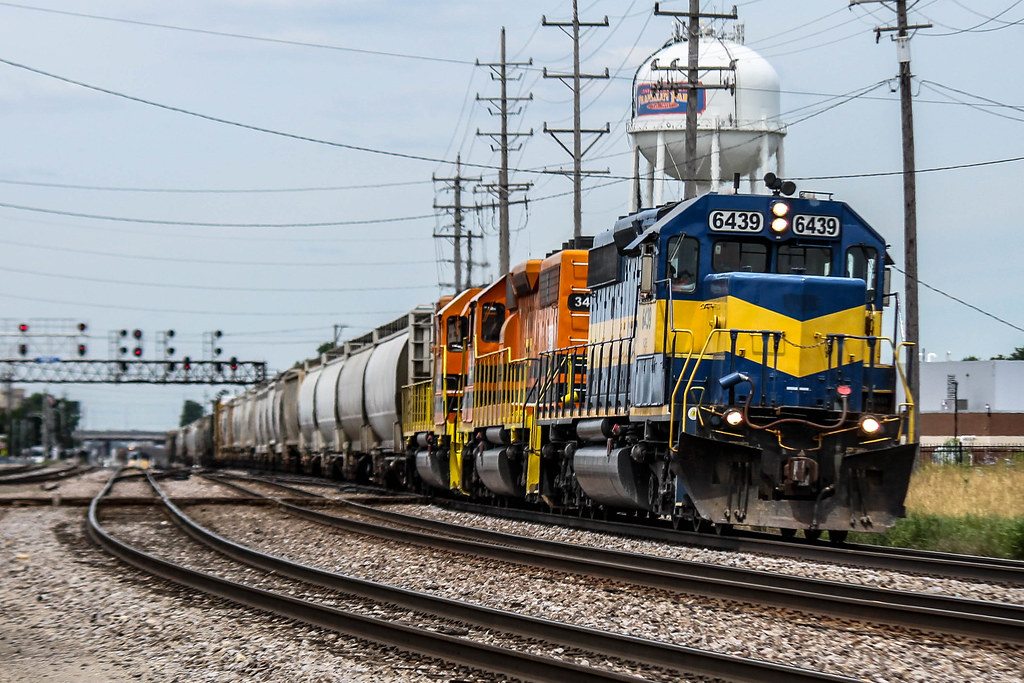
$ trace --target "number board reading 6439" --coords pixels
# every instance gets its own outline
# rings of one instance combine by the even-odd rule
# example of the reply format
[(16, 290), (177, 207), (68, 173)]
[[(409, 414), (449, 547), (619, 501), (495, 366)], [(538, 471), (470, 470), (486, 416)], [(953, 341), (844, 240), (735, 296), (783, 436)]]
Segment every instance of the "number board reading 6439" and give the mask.
[(793, 233), (801, 236), (816, 237), (837, 238), (840, 234), (840, 222), (839, 218), (835, 216), (815, 215), (795, 215), (793, 222)]
[(710, 212), (708, 219), (709, 228), (714, 232), (754, 233), (760, 232), (764, 225), (764, 219), (761, 213), (754, 211), (728, 210), (715, 210)]

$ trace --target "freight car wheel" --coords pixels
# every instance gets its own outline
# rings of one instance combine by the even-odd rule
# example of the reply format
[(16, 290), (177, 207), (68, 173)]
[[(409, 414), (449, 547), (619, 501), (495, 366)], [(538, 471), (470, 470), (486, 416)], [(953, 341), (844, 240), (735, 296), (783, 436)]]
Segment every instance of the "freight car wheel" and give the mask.
[(848, 530), (831, 530), (828, 532), (830, 543), (838, 545), (845, 543), (848, 536), (849, 532)]
[(728, 535), (732, 534), (733, 528), (733, 524), (722, 524), (714, 523), (712, 525), (712, 529), (715, 534), (719, 536)]
[(816, 541), (820, 539), (823, 530), (817, 529), (805, 529), (804, 534), (805, 538), (810, 541)]
[(788, 528), (780, 528), (779, 530), (782, 537), (788, 539), (794, 538), (796, 534), (796, 529)]

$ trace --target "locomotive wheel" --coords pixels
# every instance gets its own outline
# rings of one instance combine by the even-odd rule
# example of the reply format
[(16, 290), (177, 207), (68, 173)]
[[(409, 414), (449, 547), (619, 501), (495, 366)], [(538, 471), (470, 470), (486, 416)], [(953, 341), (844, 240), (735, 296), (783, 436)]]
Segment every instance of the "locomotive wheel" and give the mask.
[(805, 529), (804, 534), (805, 538), (810, 541), (817, 541), (821, 536), (823, 530), (817, 529)]
[(828, 531), (830, 543), (835, 544), (844, 544), (848, 536), (849, 532), (848, 530), (832, 530)]

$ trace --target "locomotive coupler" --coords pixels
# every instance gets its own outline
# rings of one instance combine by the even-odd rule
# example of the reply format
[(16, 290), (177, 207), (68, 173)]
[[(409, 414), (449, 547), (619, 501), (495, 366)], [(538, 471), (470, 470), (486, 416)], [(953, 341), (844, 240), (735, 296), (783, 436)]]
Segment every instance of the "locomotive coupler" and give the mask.
[(807, 457), (802, 450), (799, 455), (789, 458), (785, 463), (783, 469), (783, 485), (786, 495), (795, 495), (799, 493), (806, 493), (818, 480), (818, 464), (814, 459)]

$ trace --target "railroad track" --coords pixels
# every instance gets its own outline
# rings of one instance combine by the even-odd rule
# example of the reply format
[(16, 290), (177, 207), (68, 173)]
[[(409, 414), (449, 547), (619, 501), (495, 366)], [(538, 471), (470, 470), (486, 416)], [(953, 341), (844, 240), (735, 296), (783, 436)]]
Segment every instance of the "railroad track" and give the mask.
[[(662, 669), (741, 681), (851, 681), (855, 679), (605, 632), (473, 605), (328, 572), (247, 548), (209, 532), (189, 518), (150, 481), (173, 520), (193, 538), (240, 562), (318, 586), (436, 616), (505, 632), (517, 638), (537, 639), (610, 657), (616, 657)], [(557, 660), (383, 621), (270, 592), (198, 572), (139, 551), (109, 535), (98, 522), (98, 510), (114, 482), (114, 476), (90, 506), (88, 530), (96, 542), (121, 559), (150, 573), (230, 600), (354, 636), (495, 673), (536, 681), (642, 681), (639, 677)]]
[(602, 533), (609, 533), (644, 540), (705, 547), (711, 549), (764, 554), (779, 557), (852, 566), (1019, 586), (1024, 586), (1024, 561), (944, 553), (929, 551), (859, 544), (827, 545), (800, 540), (781, 540), (779, 536), (753, 532), (737, 531), (735, 535), (724, 536), (654, 527), (648, 525), (590, 519), (510, 508), (497, 508), (443, 498), (431, 498), (433, 504), (453, 510)]
[(26, 472), (22, 472), (0, 476), (0, 485), (5, 484), (21, 484), (63, 479), (87, 473), (95, 469), (91, 466), (68, 465), (63, 467), (57, 468), (34, 469)]
[[(451, 524), (390, 512), (344, 500), (333, 503), (392, 526), (364, 522), (281, 501), (279, 507), (300, 517), (351, 532), (519, 564), (569, 572), (692, 595), (757, 604), (889, 626), (903, 626), (927, 632), (986, 639), (1001, 643), (1024, 644), (1024, 606), (888, 589), (617, 551), (562, 543)], [(213, 478), (255, 497), (262, 494), (221, 477)]]

